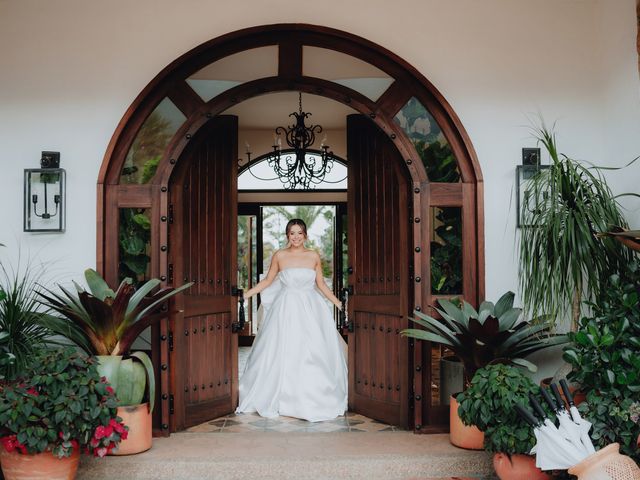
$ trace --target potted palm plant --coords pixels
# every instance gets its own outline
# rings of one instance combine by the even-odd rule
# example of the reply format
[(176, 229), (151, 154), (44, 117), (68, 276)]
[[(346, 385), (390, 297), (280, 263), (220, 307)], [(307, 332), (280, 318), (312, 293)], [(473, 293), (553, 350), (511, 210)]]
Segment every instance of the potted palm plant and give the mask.
[(517, 415), (514, 406), (519, 403), (523, 407), (528, 405), (530, 395), (538, 396), (539, 389), (517, 366), (501, 364), (491, 364), (477, 370), (466, 390), (458, 395), (460, 417), (466, 424), (476, 425), (484, 431), (484, 444), (485, 450), (494, 454), (493, 462), (495, 471), (501, 480), (519, 479), (540, 480), (550, 477), (535, 466), (535, 458), (528, 455), (535, 444), (535, 437), (529, 425)]
[[(456, 299), (452, 300), (442, 299), (438, 301), (440, 308), (435, 308), (440, 318), (433, 317), (417, 311), (411, 320), (424, 328), (420, 329), (407, 329), (400, 332), (404, 335), (421, 340), (437, 343), (445, 346), (463, 363), (466, 386), (479, 368), (495, 362), (512, 363), (525, 367), (533, 372), (537, 368), (525, 358), (532, 353), (551, 346), (566, 343), (568, 337), (551, 333), (551, 326), (548, 322), (528, 321), (522, 317), (522, 309), (513, 307), (514, 292), (506, 292), (495, 304), (488, 301), (483, 302), (477, 311), (467, 302)], [(458, 405), (454, 394), (450, 401), (450, 438), (452, 443), (463, 448), (481, 449), (483, 440), (479, 430), (462, 424), (458, 417)]]
[(101, 457), (116, 447), (120, 441), (127, 438), (127, 430), (117, 415), (117, 403), (113, 390), (97, 370), (97, 363), (94, 358), (87, 357), (73, 348), (45, 351), (33, 357), (17, 377), (0, 385), (0, 458), (5, 479), (10, 480), (67, 480), (75, 477), (81, 451)]
[[(130, 427), (130, 437), (113, 453), (118, 454), (138, 453), (150, 449), (152, 441), (152, 414), (155, 397), (155, 381), (152, 362), (145, 352), (131, 352), (132, 343), (145, 329), (167, 315), (161, 309), (161, 305), (171, 297), (191, 286), (191, 282), (178, 288), (168, 288), (157, 290), (161, 280), (155, 279), (147, 281), (136, 290), (129, 278), (122, 281), (114, 292), (96, 271), (88, 268), (84, 274), (89, 291), (75, 283), (75, 293), (59, 285), (61, 293), (46, 290), (39, 293), (45, 305), (61, 314), (73, 323), (80, 333), (69, 338), (90, 353), (97, 356), (99, 363), (98, 369), (112, 384), (119, 402), (118, 413)], [(148, 400), (142, 403), (144, 395)]]
[(584, 302), (591, 301), (599, 296), (603, 287), (602, 279), (616, 272), (622, 271), (632, 259), (632, 253), (611, 237), (602, 234), (616, 225), (620, 231), (628, 229), (628, 225), (621, 212), (617, 201), (600, 172), (601, 167), (587, 166), (559, 152), (554, 132), (543, 126), (535, 130), (535, 135), (547, 151), (551, 161), (549, 168), (541, 170), (528, 181), (525, 188), (530, 192), (537, 192), (527, 198), (532, 204), (521, 210), (521, 224), (530, 226), (521, 228), (519, 238), (519, 279), (524, 311), (531, 316), (547, 313), (552, 323), (570, 314), (572, 321), (572, 331), (576, 331)]

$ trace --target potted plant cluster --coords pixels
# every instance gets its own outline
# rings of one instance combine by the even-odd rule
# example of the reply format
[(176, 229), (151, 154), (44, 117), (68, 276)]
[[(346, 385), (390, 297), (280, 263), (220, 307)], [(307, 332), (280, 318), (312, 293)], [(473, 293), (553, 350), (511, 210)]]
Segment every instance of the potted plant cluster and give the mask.
[(127, 438), (127, 429), (122, 423), (116, 412), (117, 401), (113, 391), (104, 378), (98, 372), (95, 360), (80, 353), (74, 348), (45, 351), (36, 355), (18, 376), (0, 385), (0, 460), (4, 476), (6, 480), (35, 479), (71, 479), (75, 477), (81, 452), (102, 457), (118, 446), (120, 441)]
[(130, 428), (129, 438), (113, 454), (131, 454), (148, 450), (152, 444), (152, 415), (155, 399), (155, 379), (152, 362), (145, 352), (131, 352), (132, 343), (144, 330), (167, 315), (161, 308), (162, 304), (174, 295), (191, 286), (191, 282), (179, 288), (168, 288), (157, 290), (161, 280), (155, 279), (149, 280), (136, 289), (131, 279), (127, 278), (121, 282), (117, 290), (113, 291), (99, 274), (90, 268), (84, 273), (89, 292), (75, 283), (75, 293), (59, 285), (61, 293), (48, 290), (39, 294), (46, 306), (66, 317), (75, 328), (74, 334), (68, 338), (99, 359), (98, 369), (108, 380), (114, 389), (118, 400), (118, 413)]
[(602, 293), (595, 303), (590, 304), (592, 314), (582, 318), (577, 331), (570, 334), (571, 344), (564, 348), (564, 359), (574, 368), (570, 376), (586, 393), (586, 402), (578, 406), (582, 413), (593, 425), (591, 436), (595, 444), (602, 447), (614, 442), (620, 443), (620, 451), (640, 463), (640, 452), (637, 444), (640, 437), (640, 308), (640, 270), (637, 264), (632, 262), (624, 275), (612, 275), (603, 285)]
[(514, 405), (528, 406), (530, 395), (537, 396), (539, 389), (523, 372), (521, 368), (512, 365), (498, 364), (491, 364), (477, 370), (466, 390), (458, 395), (460, 417), (465, 424), (478, 426), (484, 433), (484, 444), (485, 450), (494, 454), (493, 462), (496, 472), (501, 480), (520, 479), (535, 480), (549, 477), (535, 466), (535, 457), (528, 455), (536, 442), (532, 428), (515, 412)]
[[(424, 328), (402, 330), (403, 335), (444, 345), (456, 356), (460, 359), (464, 366), (465, 386), (473, 377), (477, 370), (491, 363), (500, 362), (508, 362), (523, 366), (532, 371), (536, 370), (535, 365), (525, 359), (530, 354), (553, 345), (565, 344), (568, 338), (564, 335), (551, 334), (551, 324), (540, 320), (530, 321), (523, 318), (521, 308), (513, 308), (514, 292), (507, 292), (495, 303), (484, 301), (477, 311), (466, 301), (439, 299), (438, 318), (415, 311), (415, 317), (410, 319)], [(454, 395), (450, 404), (450, 439), (453, 444), (465, 448), (481, 449), (483, 440), (479, 430), (472, 427), (466, 427), (458, 420), (458, 405)]]

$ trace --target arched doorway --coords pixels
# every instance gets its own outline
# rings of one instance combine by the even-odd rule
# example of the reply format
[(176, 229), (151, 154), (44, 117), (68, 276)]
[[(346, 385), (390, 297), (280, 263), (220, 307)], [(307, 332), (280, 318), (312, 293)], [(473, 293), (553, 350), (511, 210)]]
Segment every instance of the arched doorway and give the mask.
[[(429, 308), (439, 296), (458, 295), (475, 305), (484, 295), (482, 177), (471, 144), (455, 113), (439, 93), (422, 75), (401, 59), (379, 46), (350, 34), (322, 27), (286, 24), (252, 28), (232, 33), (203, 44), (176, 60), (158, 75), (136, 99), (119, 124), (106, 152), (98, 182), (98, 267), (110, 283), (118, 280), (122, 254), (118, 233), (126, 209), (144, 209), (149, 219), (148, 274), (159, 277), (166, 285), (178, 284), (171, 259), (171, 226), (176, 217), (172, 209), (170, 185), (185, 153), (202, 128), (208, 128), (220, 113), (243, 101), (269, 92), (297, 91), (326, 97), (346, 105), (360, 113), (360, 120), (375, 127), (389, 145), (407, 179), (406, 201), (395, 203), (396, 212), (406, 219), (406, 239), (393, 246), (407, 255), (407, 264), (398, 281), (406, 285), (399, 300), (405, 313), (393, 313), (405, 321), (411, 310)], [(406, 378), (400, 387), (398, 401), (406, 418), (403, 423), (421, 431), (435, 431), (441, 428), (446, 406), (439, 405), (433, 390), (438, 381), (433, 346), (405, 342), (406, 351), (398, 358)], [(377, 96), (351, 83), (334, 81), (308, 74), (304, 55), (318, 54), (350, 56), (377, 68), (389, 79), (387, 87)], [(196, 73), (229, 57), (260, 48), (270, 48), (276, 52), (273, 72), (242, 82), (230, 83), (205, 91), (194, 82)], [(154, 360), (158, 366), (160, 405), (156, 418), (156, 425), (166, 433), (176, 412), (175, 351), (176, 332), (171, 330), (169, 320), (165, 320), (152, 337)], [(163, 147), (144, 164), (150, 169), (131, 173), (130, 159), (145, 149), (139, 132), (153, 129), (154, 114), (163, 111), (174, 111), (172, 127), (161, 143)], [(460, 242), (449, 243), (435, 233), (439, 227), (457, 229)], [(436, 249), (450, 264), (434, 264)], [(226, 296), (230, 295), (232, 279), (227, 278)], [(375, 182), (370, 182), (371, 195), (375, 195)], [(358, 272), (354, 270), (353, 284), (357, 285)], [(392, 327), (376, 324), (377, 330)], [(231, 388), (229, 403), (234, 402)]]

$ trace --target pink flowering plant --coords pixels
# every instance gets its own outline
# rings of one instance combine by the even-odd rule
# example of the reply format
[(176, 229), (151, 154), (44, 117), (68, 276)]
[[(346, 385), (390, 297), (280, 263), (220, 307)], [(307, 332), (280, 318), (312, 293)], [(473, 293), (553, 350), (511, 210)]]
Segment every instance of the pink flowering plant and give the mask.
[(83, 354), (72, 348), (45, 351), (34, 359), (20, 378), (0, 386), (0, 442), (7, 451), (23, 454), (32, 454), (50, 451), (59, 458), (68, 457), (75, 451), (102, 457), (109, 453), (123, 440), (127, 438), (128, 429), (116, 415), (117, 401), (113, 390), (104, 377), (100, 377), (96, 367), (96, 360)]

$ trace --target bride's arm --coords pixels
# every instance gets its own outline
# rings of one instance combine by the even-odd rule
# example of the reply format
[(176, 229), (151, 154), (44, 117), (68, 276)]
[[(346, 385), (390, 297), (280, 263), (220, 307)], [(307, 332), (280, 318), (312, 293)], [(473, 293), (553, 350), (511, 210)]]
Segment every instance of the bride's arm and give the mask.
[(271, 285), (277, 274), (279, 270), (279, 263), (278, 259), (279, 255), (279, 251), (274, 253), (267, 276), (253, 287), (244, 293), (243, 298), (248, 299), (253, 296), (259, 293), (266, 288)]
[(321, 293), (330, 301), (340, 310), (342, 309), (342, 303), (333, 293), (327, 286), (322, 273), (321, 263), (319, 254), (317, 258), (316, 269), (316, 284)]

